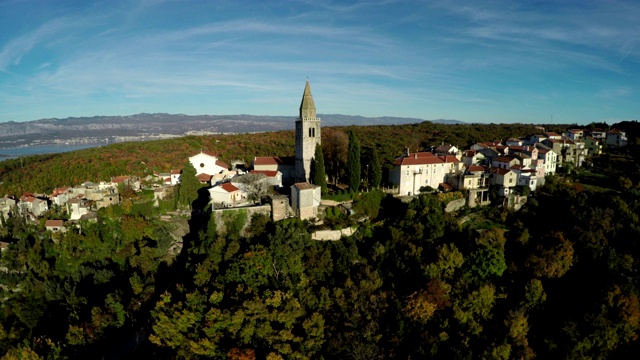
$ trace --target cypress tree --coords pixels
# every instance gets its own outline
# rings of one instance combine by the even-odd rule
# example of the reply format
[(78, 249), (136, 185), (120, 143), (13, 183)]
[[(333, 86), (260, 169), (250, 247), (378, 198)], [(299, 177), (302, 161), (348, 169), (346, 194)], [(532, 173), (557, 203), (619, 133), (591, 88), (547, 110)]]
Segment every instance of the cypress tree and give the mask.
[(382, 178), (382, 174), (381, 163), (379, 159), (379, 155), (376, 147), (372, 148), (372, 153), (370, 167), (370, 175), (369, 173), (370, 183), (372, 188), (379, 188)]
[(327, 194), (327, 188), (325, 168), (324, 159), (322, 148), (320, 144), (317, 144), (315, 150), (311, 172), (312, 176), (312, 180), (314, 184), (320, 186), (322, 190), (322, 194)]
[(201, 187), (199, 182), (195, 175), (197, 175), (196, 170), (191, 163), (187, 161), (186, 165), (183, 168), (181, 176), (181, 182), (178, 191), (178, 204), (185, 206), (187, 206), (191, 209), (192, 204), (198, 197), (198, 191)]
[(352, 129), (349, 133), (348, 155), (347, 162), (347, 179), (350, 191), (357, 192), (359, 189), (361, 173), (361, 166), (360, 162), (361, 158), (361, 150), (359, 141), (356, 136)]

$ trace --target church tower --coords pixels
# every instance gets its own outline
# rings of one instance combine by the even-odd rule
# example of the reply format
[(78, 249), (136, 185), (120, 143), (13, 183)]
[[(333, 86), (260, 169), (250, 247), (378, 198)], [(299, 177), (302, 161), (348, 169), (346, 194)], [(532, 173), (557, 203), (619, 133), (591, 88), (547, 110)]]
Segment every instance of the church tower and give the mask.
[(307, 79), (299, 112), (299, 118), (295, 121), (296, 135), (295, 169), (296, 177), (296, 182), (300, 182), (309, 181), (311, 169), (311, 162), (314, 156), (316, 145), (321, 144), (321, 119), (316, 117), (316, 110), (311, 91), (309, 82)]

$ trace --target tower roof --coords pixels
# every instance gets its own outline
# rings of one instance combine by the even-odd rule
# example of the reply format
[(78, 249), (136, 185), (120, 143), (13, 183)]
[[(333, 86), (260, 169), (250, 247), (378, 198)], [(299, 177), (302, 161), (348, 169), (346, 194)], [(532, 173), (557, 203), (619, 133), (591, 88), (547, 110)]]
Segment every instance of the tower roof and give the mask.
[(300, 119), (311, 118), (313, 119), (316, 118), (316, 110), (311, 91), (309, 82), (307, 79), (300, 107)]

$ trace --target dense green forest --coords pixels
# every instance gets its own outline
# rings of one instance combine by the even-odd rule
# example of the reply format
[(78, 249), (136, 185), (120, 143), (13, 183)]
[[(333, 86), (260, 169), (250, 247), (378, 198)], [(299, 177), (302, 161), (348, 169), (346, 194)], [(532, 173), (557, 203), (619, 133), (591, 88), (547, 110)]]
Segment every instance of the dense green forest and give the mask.
[[(61, 235), (45, 232), (43, 226), (12, 218), (0, 227), (0, 240), (13, 244), (0, 253), (0, 352), (7, 359), (149, 358), (290, 359), (398, 359), (635, 358), (639, 352), (640, 304), (638, 300), (640, 275), (640, 168), (635, 160), (640, 151), (633, 146), (621, 152), (612, 151), (595, 160), (592, 169), (574, 169), (572, 174), (548, 178), (546, 184), (518, 213), (492, 206), (446, 214), (437, 196), (426, 193), (406, 203), (375, 190), (356, 198), (354, 208), (368, 215), (354, 236), (333, 242), (311, 241), (312, 225), (292, 218), (274, 223), (265, 216), (254, 215), (248, 228), (242, 229), (249, 217), (245, 211), (228, 212), (218, 224), (204, 207), (187, 219), (169, 222), (160, 220), (161, 209), (143, 201), (130, 201), (100, 210), (97, 223), (83, 223)], [(171, 144), (183, 144), (185, 154), (211, 138), (187, 138)], [(363, 148), (376, 144), (367, 128), (358, 129)], [(191, 230), (183, 239), (174, 235), (180, 221)], [(172, 251), (177, 242), (183, 247), (177, 255)], [(381, 158), (391, 155), (377, 145)], [(41, 162), (44, 167), (58, 156)], [(332, 214), (350, 221), (344, 213)], [(123, 150), (135, 144), (121, 144)]]

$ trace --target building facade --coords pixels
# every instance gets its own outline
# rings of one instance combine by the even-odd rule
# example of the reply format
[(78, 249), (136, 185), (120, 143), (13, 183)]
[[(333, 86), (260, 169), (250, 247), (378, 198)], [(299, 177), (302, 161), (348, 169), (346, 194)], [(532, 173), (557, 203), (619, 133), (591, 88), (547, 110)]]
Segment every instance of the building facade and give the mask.
[(296, 182), (304, 182), (309, 181), (311, 168), (311, 163), (315, 153), (316, 146), (321, 144), (321, 119), (316, 117), (316, 110), (309, 83), (307, 80), (305, 87), (302, 100), (299, 111), (299, 117), (295, 122), (296, 136), (295, 167)]

